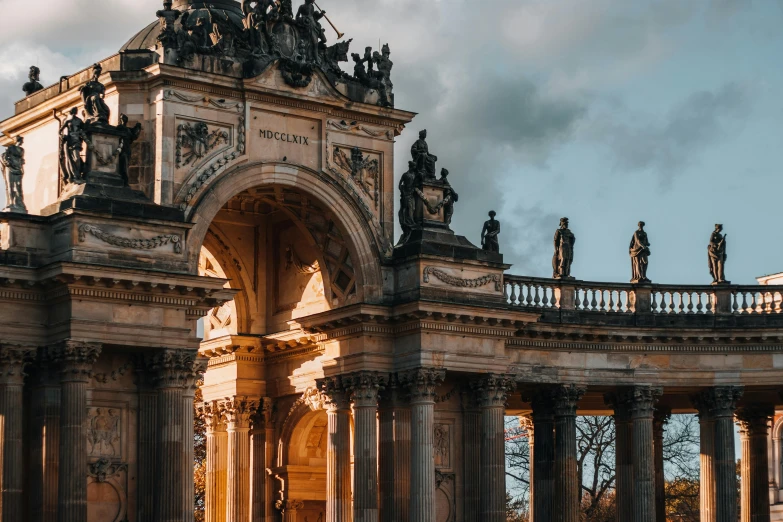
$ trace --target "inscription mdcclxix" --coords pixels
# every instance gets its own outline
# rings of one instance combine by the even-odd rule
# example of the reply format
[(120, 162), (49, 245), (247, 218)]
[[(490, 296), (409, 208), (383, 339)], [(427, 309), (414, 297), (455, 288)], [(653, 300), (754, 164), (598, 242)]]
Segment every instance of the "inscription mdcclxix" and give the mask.
[(260, 130), (260, 136), (265, 139), (274, 140), (302, 145), (309, 145), (309, 137), (295, 135), (267, 130)]

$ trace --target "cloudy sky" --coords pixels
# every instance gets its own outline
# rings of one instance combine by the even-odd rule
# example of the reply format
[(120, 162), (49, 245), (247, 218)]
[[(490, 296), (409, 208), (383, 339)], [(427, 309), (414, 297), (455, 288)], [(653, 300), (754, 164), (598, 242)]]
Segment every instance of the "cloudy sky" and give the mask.
[[(569, 216), (578, 243), (573, 273), (584, 280), (628, 281), (630, 275), (627, 245), (639, 219), (647, 222), (653, 253), (649, 275), (655, 282), (710, 283), (705, 248), (714, 223), (724, 222), (730, 248), (727, 276), (736, 283), (754, 283), (754, 277), (783, 270), (783, 244), (778, 227), (783, 183), (783, 0), (338, 0), (321, 0), (333, 21), (354, 40), (354, 49), (387, 42), (391, 45), (397, 107), (421, 113), (398, 141), (397, 177), (406, 165), (409, 148), (419, 129), (428, 128), (430, 149), (451, 172), (450, 180), (460, 195), (453, 228), (476, 243), (487, 212), (495, 208), (503, 224), (502, 249), (516, 274), (551, 276), (552, 236), (561, 216)], [(0, 119), (11, 114), (30, 64), (39, 64), (46, 85), (115, 52), (135, 32), (153, 19), (160, 2), (153, 0), (61, 0), (48, 9), (35, 9), (28, 0), (0, 0), (7, 22), (0, 33)]]

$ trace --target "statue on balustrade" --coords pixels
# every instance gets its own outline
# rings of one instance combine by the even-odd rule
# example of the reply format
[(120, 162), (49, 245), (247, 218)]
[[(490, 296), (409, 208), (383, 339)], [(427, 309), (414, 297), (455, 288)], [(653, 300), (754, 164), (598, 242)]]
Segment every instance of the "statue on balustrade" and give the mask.
[(388, 43), (382, 47), (382, 51), (379, 55), (376, 51), (373, 55), (373, 60), (375, 63), (380, 74), (382, 83), (384, 83), (387, 94), (391, 96), (393, 89), (393, 84), (391, 80), (391, 71), (393, 67), (393, 63), (390, 59), (391, 52)]
[(649, 258), (651, 254), (650, 245), (647, 234), (644, 229), (645, 223), (641, 221), (638, 224), (638, 229), (633, 236), (630, 244), (629, 251), (632, 263), (632, 278), (631, 283), (649, 283), (650, 281), (647, 277), (647, 273)]
[(442, 204), (444, 212), (444, 221), (447, 226), (451, 224), (454, 211), (454, 204), (459, 201), (459, 196), (451, 186), (448, 180), (449, 171), (447, 169), (443, 168), (441, 172), (441, 177), (439, 181), (443, 184), (444, 188)]
[(36, 66), (31, 66), (30, 68), (28, 77), (29, 81), (23, 85), (22, 89), (27, 97), (41, 90), (43, 90), (43, 86), (39, 83), (40, 75), (40, 69)]
[(571, 275), (571, 268), (573, 261), (575, 238), (574, 234), (569, 230), (569, 219), (565, 217), (560, 219), (560, 226), (555, 233), (554, 240), (554, 247), (555, 251), (552, 262), (553, 268), (553, 278), (558, 279), (574, 279)]
[(80, 89), (85, 108), (86, 113), (91, 117), (91, 121), (106, 124), (109, 122), (110, 110), (104, 99), (105, 91), (105, 86), (98, 80), (102, 72), (102, 66), (96, 63), (93, 67), (93, 74), (92, 79), (83, 85)]
[(129, 117), (125, 114), (120, 114), (118, 129), (124, 132), (120, 142), (120, 152), (118, 160), (118, 170), (126, 186), (129, 184), (129, 172), (132, 153), (132, 145), (139, 137), (142, 127), (138, 121), (134, 127), (128, 127)]
[(84, 144), (88, 139), (85, 133), (85, 124), (83, 120), (78, 117), (78, 109), (74, 107), (71, 110), (68, 117), (63, 121), (58, 120), (60, 124), (59, 132), (60, 136), (60, 152), (59, 156), (61, 170), (65, 183), (74, 183), (79, 184), (84, 183), (83, 174), (84, 166), (81, 154)]
[(419, 132), (419, 139), (412, 145), (411, 152), (413, 160), (416, 163), (417, 173), (420, 180), (429, 181), (435, 180), (436, 176), (436, 168), (437, 156), (430, 154), (428, 149), (428, 145), (426, 141), (427, 135), (426, 129)]
[(299, 7), (296, 16), (296, 20), (305, 30), (308, 34), (310, 39), (310, 59), (317, 64), (321, 64), (320, 49), (325, 48), (327, 40), (325, 35), (325, 31), (319, 22), (325, 15), (325, 11), (317, 10), (314, 4), (315, 0), (305, 0), (305, 3)]
[(6, 212), (27, 213), (23, 195), (22, 184), (24, 173), (24, 150), (22, 146), (24, 141), (22, 136), (17, 136), (14, 144), (10, 145), (0, 157), (0, 166), (2, 166), (6, 191)]
[(407, 242), (415, 225), (416, 187), (416, 182), (415, 163), (409, 160), (409, 168), (402, 176), (399, 184), (400, 196), (400, 207), (398, 215), (403, 234), (400, 240), (400, 245)]
[(723, 228), (723, 224), (716, 224), (715, 229), (711, 235), (708, 250), (710, 272), (713, 278), (713, 284), (729, 284), (730, 282), (725, 279), (725, 263), (727, 258), (726, 245), (726, 241), (727, 235), (722, 234)]
[(495, 210), (489, 212), (490, 219), (484, 223), (481, 236), (481, 242), (483, 250), (493, 252), (499, 253), (499, 235), (501, 228), (500, 222), (494, 218), (497, 216)]
[(164, 9), (156, 11), (156, 15), (159, 19), (160, 23), (160, 32), (158, 36), (158, 42), (165, 47), (176, 47), (178, 39), (176, 32), (175, 24), (181, 15), (181, 11), (172, 8), (173, 4), (172, 0), (164, 0), (163, 5)]

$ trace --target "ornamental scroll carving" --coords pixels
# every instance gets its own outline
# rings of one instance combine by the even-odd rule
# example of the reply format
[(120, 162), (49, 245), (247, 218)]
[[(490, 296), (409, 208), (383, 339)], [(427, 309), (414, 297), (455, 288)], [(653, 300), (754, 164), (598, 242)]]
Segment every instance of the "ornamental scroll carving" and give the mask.
[(423, 277), (423, 283), (430, 283), (430, 276), (434, 276), (438, 280), (451, 286), (462, 288), (480, 288), (488, 285), (494, 282), (496, 291), (502, 291), (502, 283), (501, 276), (497, 274), (492, 274), (473, 279), (464, 279), (453, 276), (435, 267), (429, 266), (424, 268)]
[(80, 242), (85, 242), (87, 234), (90, 234), (103, 242), (117, 247), (144, 250), (151, 250), (163, 247), (169, 244), (173, 245), (174, 252), (178, 254), (182, 252), (182, 238), (178, 235), (174, 234), (162, 235), (154, 237), (150, 239), (132, 239), (124, 238), (110, 234), (93, 225), (83, 224), (78, 228), (78, 237)]

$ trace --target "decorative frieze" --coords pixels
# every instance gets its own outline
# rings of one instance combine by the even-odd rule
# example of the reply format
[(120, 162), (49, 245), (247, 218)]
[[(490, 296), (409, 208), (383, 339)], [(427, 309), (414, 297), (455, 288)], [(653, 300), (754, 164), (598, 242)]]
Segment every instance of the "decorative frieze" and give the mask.
[(423, 272), (423, 283), (430, 283), (430, 276), (433, 276), (442, 282), (450, 286), (461, 288), (480, 288), (488, 285), (491, 283), (495, 283), (495, 290), (499, 292), (502, 291), (502, 277), (498, 274), (491, 274), (477, 278), (471, 279), (465, 279), (450, 275), (445, 271), (433, 266), (426, 266)]
[(182, 253), (182, 239), (180, 235), (174, 234), (161, 235), (148, 239), (135, 239), (125, 238), (108, 233), (96, 226), (88, 224), (81, 224), (78, 230), (78, 238), (80, 242), (85, 242), (88, 233), (103, 242), (116, 247), (143, 250), (153, 250), (172, 244), (175, 253)]

